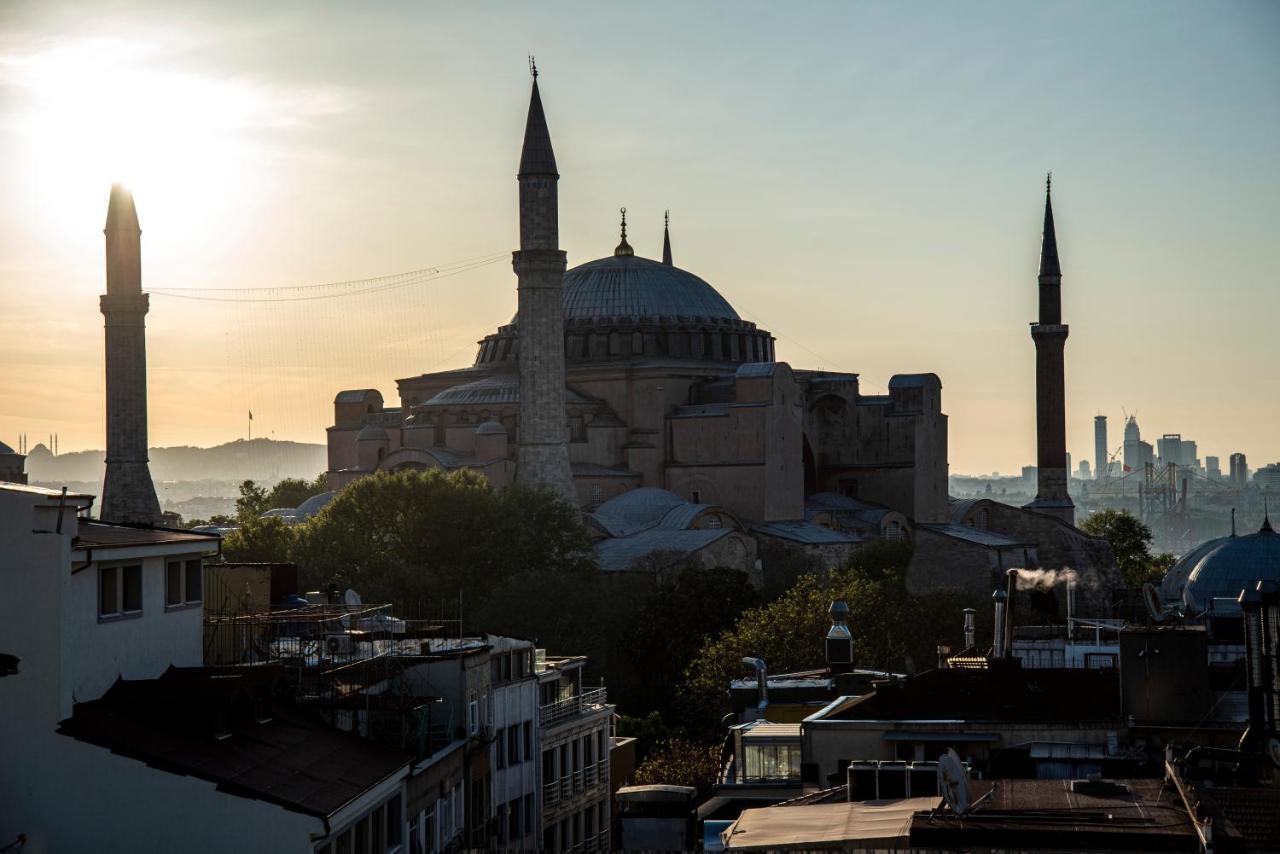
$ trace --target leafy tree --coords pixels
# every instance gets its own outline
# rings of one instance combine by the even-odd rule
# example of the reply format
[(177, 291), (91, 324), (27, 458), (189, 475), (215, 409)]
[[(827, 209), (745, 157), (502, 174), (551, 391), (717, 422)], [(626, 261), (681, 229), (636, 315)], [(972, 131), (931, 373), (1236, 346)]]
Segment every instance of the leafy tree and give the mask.
[(762, 657), (773, 673), (812, 668), (825, 660), (824, 640), (829, 623), (828, 608), (833, 600), (844, 600), (850, 607), (850, 626), (853, 632), (855, 662), (858, 667), (899, 671), (932, 666), (936, 644), (949, 638), (960, 628), (960, 608), (969, 603), (957, 595), (912, 596), (905, 587), (906, 569), (911, 557), (910, 546), (900, 543), (878, 542), (854, 554), (848, 566), (825, 575), (806, 575), (778, 599), (743, 613), (731, 629), (706, 643), (688, 667), (682, 693), (683, 717), (691, 733), (709, 736), (717, 731), (719, 718), (728, 710), (725, 697), (730, 680), (744, 673), (743, 656)]
[(274, 517), (263, 518), (253, 517), (241, 521), (239, 527), (224, 538), (222, 549), (224, 559), (230, 562), (283, 562), (291, 560), (296, 536), (295, 530), (281, 519)]
[(656, 745), (667, 741), (675, 735), (675, 731), (663, 718), (660, 712), (654, 710), (643, 716), (620, 715), (616, 727), (616, 734), (621, 737), (636, 737), (636, 755), (642, 762)]
[(255, 519), (270, 508), (267, 491), (252, 480), (244, 480), (239, 487), (240, 496), (235, 502), (237, 517), (242, 523), (250, 519)]
[(584, 580), (594, 566), (588, 535), (575, 508), (550, 493), (515, 485), (496, 491), (483, 476), (464, 469), (456, 472), (406, 470), (378, 473), (352, 482), (312, 520), (298, 528), (296, 554), (304, 584), (311, 587), (333, 583), (358, 590), (367, 601), (394, 602), (402, 613), (411, 617), (444, 600), (455, 601), (461, 593), (468, 618), (497, 592), (518, 593), (503, 616), (520, 619), (523, 609), (550, 607), (529, 600), (531, 596), (574, 595), (574, 588), (558, 582), (565, 576)]
[(730, 627), (743, 611), (758, 604), (759, 598), (744, 572), (732, 569), (691, 566), (676, 574), (674, 581), (663, 584), (635, 610), (620, 641), (621, 660), (610, 683), (611, 696), (624, 707), (656, 709), (671, 714), (676, 688), (685, 669), (707, 641)]
[(310, 498), (318, 494), (328, 491), (326, 474), (322, 473), (313, 480), (309, 481), (297, 478), (286, 478), (278, 482), (266, 496), (265, 501), (266, 509), (279, 508), (296, 508)]
[(696, 789), (700, 798), (710, 793), (716, 783), (720, 767), (720, 748), (716, 745), (706, 745), (674, 737), (659, 744), (636, 770), (635, 781), (637, 785), (660, 784), (691, 786)]
[(1149, 527), (1126, 510), (1104, 509), (1090, 515), (1078, 527), (1087, 533), (1108, 540), (1127, 586), (1133, 588), (1140, 587), (1143, 583), (1160, 577), (1163, 573), (1162, 562), (1168, 559), (1163, 556), (1154, 559), (1150, 551), (1152, 532)]
[(183, 518), (177, 511), (163, 511), (161, 515), (161, 524), (163, 527), (176, 528), (183, 528), (188, 526), (183, 522)]

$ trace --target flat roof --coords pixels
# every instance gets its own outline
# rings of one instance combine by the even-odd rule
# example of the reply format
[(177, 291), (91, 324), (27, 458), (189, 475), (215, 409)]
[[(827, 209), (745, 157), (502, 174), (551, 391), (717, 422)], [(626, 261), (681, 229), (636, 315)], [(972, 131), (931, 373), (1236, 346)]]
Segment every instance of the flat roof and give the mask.
[(723, 835), (726, 850), (742, 851), (761, 850), (808, 850), (823, 849), (842, 850), (849, 842), (858, 843), (857, 847), (904, 847), (909, 836), (913, 817), (917, 812), (933, 810), (941, 800), (936, 797), (786, 806), (782, 805), (745, 810)]
[(81, 519), (79, 523), (79, 532), (72, 542), (72, 548), (92, 548), (161, 545), (184, 543), (204, 543), (216, 548), (221, 538), (219, 534), (164, 528), (125, 525)]

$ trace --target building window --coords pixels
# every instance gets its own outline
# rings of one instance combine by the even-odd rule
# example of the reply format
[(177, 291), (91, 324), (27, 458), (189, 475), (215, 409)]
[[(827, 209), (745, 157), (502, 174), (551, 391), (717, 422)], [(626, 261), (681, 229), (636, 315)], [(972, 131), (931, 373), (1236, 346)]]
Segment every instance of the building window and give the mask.
[(593, 483), (590, 487), (589, 494), (589, 502), (594, 505), (601, 503), (603, 499), (603, 491), (601, 485), (597, 483)]
[(691, 493), (691, 503), (700, 504), (700, 492), (697, 490), (692, 490)]
[(524, 721), (523, 726), (524, 754), (526, 758), (531, 759), (534, 757), (532, 733), (532, 721)]
[(116, 617), (141, 614), (143, 609), (142, 596), (142, 565), (133, 565), (101, 567), (99, 573), (100, 594), (99, 599), (99, 617)]
[(903, 535), (901, 525), (897, 522), (890, 522), (885, 528), (885, 539), (891, 541), (897, 541), (902, 539)]
[(202, 583), (203, 561), (199, 559), (171, 560), (166, 563), (166, 607), (176, 607), (200, 603), (202, 599)]
[(507, 729), (502, 727), (497, 733), (496, 755), (497, 767), (501, 769), (506, 767), (508, 758), (507, 751)]
[(518, 764), (522, 761), (521, 752), (520, 732), (518, 726), (513, 726), (507, 729), (508, 736), (507, 741), (508, 758), (509, 764), (514, 765)]
[(532, 793), (524, 795), (524, 833), (532, 832), (535, 828), (534, 802)]
[(476, 735), (479, 725), (479, 707), (474, 694), (473, 694), (468, 706), (468, 735)]
[(517, 798), (511, 801), (508, 808), (509, 827), (507, 832), (508, 838), (513, 841), (519, 839), (522, 835), (522, 830), (523, 824), (521, 820), (521, 800)]
[(723, 525), (720, 515), (716, 514), (712, 514), (707, 519), (707, 529), (721, 529)]

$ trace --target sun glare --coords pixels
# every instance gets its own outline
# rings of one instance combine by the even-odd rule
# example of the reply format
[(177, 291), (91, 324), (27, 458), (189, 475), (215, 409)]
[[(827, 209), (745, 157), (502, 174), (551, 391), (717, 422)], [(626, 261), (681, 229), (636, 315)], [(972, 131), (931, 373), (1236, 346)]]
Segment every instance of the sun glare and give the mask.
[(149, 67), (147, 48), (112, 40), (89, 40), (31, 55), (9, 63), (4, 72), (25, 96), (20, 130), (28, 137), (29, 169), (25, 170), (47, 217), (62, 221), (104, 216), (108, 187), (114, 182), (122, 182), (138, 193), (145, 220), (146, 211), (164, 211), (167, 216), (182, 216), (227, 205), (248, 190), (254, 129), (270, 123), (268, 99), (247, 83)]

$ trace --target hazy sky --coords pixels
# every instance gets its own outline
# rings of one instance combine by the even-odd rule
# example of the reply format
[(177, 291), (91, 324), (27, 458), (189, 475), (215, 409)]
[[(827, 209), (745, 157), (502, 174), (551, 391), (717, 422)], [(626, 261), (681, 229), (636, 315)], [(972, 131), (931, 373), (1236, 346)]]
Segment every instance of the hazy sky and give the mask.
[[(526, 53), (535, 52), (559, 166), (562, 243), (573, 265), (609, 254), (617, 241), (617, 207), (626, 204), (636, 252), (660, 256), (662, 210), (671, 208), (675, 263), (709, 280), (741, 313), (777, 335), (779, 357), (798, 367), (858, 371), (874, 393), (895, 373), (935, 371), (943, 380), (953, 472), (1009, 471), (1034, 459), (1032, 339), (1045, 170), (1051, 169), (1064, 281), (1069, 451), (1093, 459), (1092, 415), (1111, 415), (1111, 445), (1120, 445), (1122, 409), (1137, 413), (1146, 438), (1173, 431), (1198, 440), (1201, 456), (1245, 450), (1253, 467), (1280, 457), (1280, 3), (1247, 3), (372, 3), (6, 3), (0, 7), (0, 440), (59, 438), (62, 451), (103, 447), (102, 227), (112, 180), (134, 188), (143, 230), (144, 288), (260, 288), (360, 279), (507, 253), (516, 246), (516, 168), (528, 92)], [(323, 443), (336, 390), (374, 386), (395, 402), (394, 378), (471, 363), (475, 341), (515, 313), (515, 279), (506, 258), (472, 271), (377, 295), (299, 302), (212, 302), (153, 295), (148, 323), (151, 444), (212, 444), (243, 436), (250, 408), (255, 434)]]

